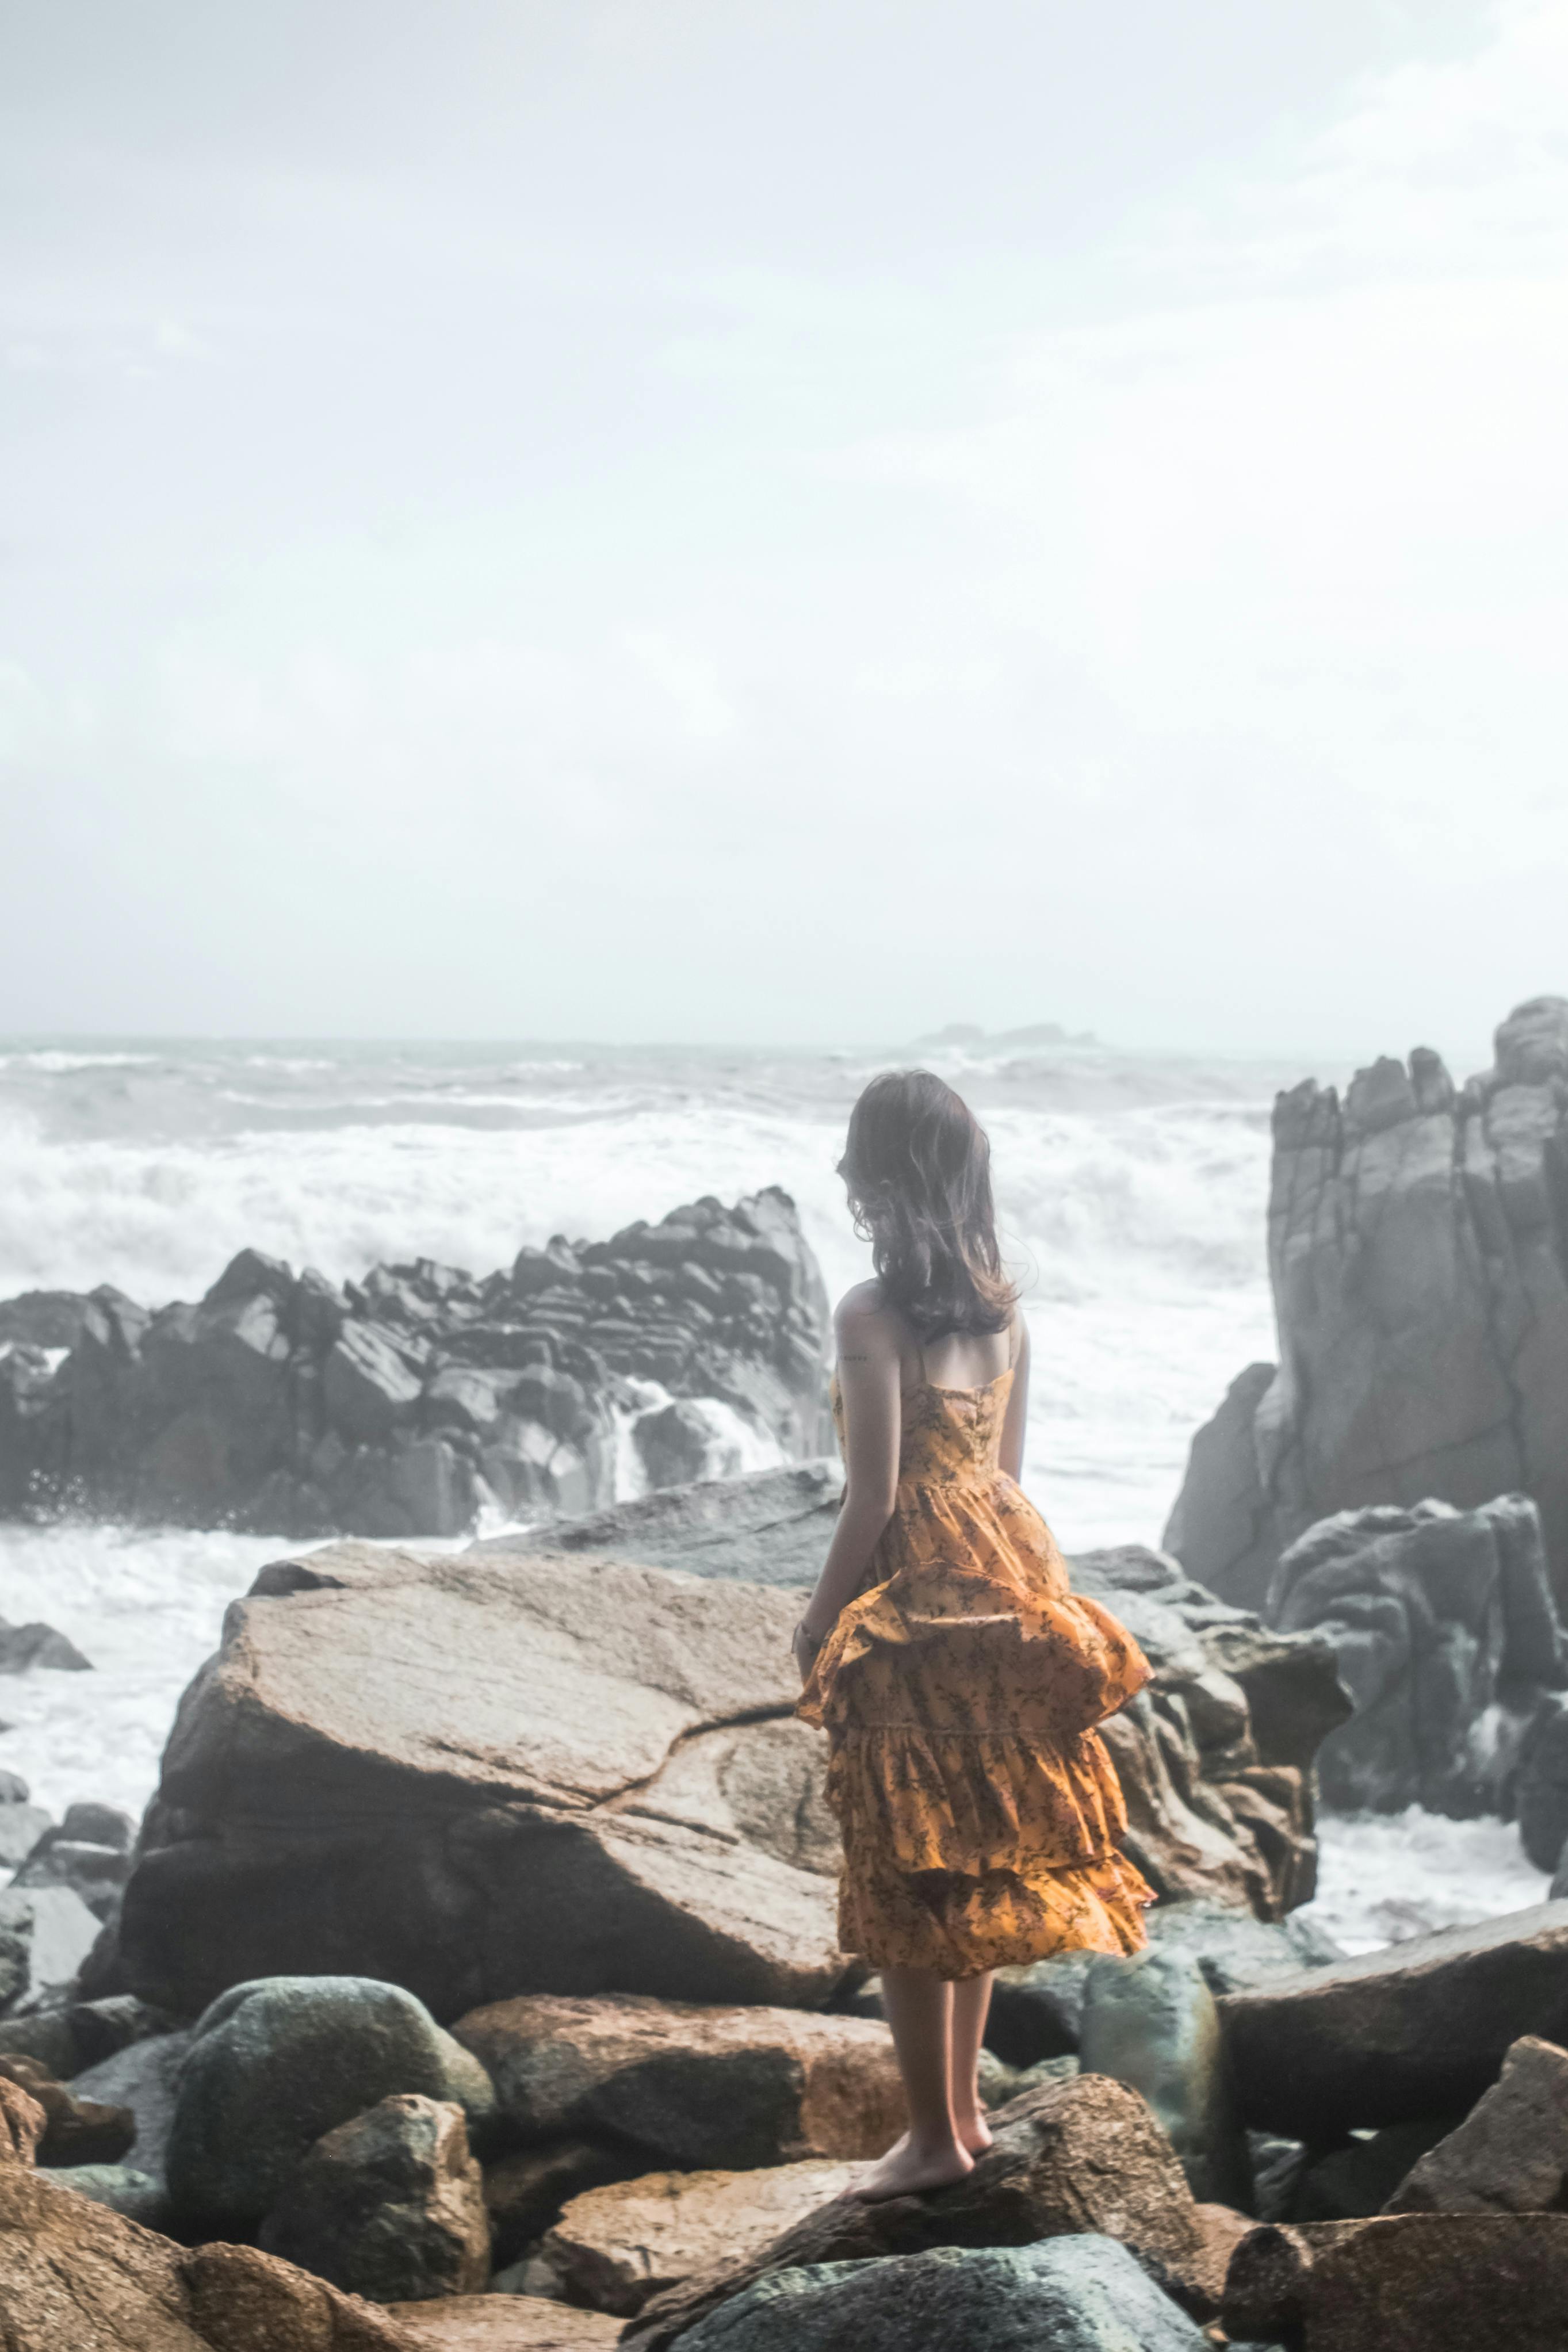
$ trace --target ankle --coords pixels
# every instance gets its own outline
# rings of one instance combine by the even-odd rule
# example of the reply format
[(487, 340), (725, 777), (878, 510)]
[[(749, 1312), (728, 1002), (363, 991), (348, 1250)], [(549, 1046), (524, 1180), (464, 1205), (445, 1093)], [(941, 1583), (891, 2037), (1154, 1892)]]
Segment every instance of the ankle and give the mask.
[(918, 2128), (911, 2126), (909, 2135), (909, 2145), (911, 2152), (922, 2158), (939, 2158), (953, 2151), (962, 2149), (960, 2127), (954, 2120), (951, 2119), (944, 2124)]

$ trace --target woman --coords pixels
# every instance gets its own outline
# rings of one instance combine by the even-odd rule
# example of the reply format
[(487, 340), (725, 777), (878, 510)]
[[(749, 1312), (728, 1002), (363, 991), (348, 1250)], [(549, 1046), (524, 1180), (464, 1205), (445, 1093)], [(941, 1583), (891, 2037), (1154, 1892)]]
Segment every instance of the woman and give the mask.
[(1113, 1768), (1094, 1727), (1146, 1682), (1150, 1669), (1131, 1636), (1097, 1602), (1071, 1594), (1062, 1555), (1021, 1489), (1029, 1339), (997, 1253), (986, 1138), (960, 1097), (937, 1076), (919, 1071), (879, 1076), (857, 1101), (840, 1168), (858, 1232), (872, 1242), (875, 1278), (847, 1292), (836, 1312), (838, 1361), (832, 1399), (847, 1477), (836, 1535), (795, 1639), (803, 1718), (830, 1734), (828, 1791), (844, 1839), (839, 1941), (878, 1967), (907, 2096), (910, 2127), (858, 2192), (873, 2200), (937, 2187), (963, 2176), (990, 2139), (976, 2094), (976, 2070), (994, 1969), (1076, 1948), (1125, 1954), (1142, 1947), (1147, 1884), (1116, 1849), (1127, 1822)]

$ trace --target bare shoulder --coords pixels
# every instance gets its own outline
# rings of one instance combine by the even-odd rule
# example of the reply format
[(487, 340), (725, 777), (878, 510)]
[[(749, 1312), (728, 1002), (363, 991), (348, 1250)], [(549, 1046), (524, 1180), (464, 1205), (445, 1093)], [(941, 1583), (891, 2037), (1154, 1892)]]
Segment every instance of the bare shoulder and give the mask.
[(900, 1351), (900, 1328), (897, 1317), (882, 1301), (879, 1286), (872, 1280), (855, 1286), (839, 1300), (833, 1318), (839, 1360), (897, 1359)]

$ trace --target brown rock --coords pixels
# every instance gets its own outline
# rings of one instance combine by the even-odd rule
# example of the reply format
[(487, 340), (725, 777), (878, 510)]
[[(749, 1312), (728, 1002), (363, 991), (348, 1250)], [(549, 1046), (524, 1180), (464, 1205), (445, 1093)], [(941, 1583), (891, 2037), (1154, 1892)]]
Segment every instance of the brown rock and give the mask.
[(39, 2101), (18, 2083), (0, 2074), (0, 2161), (16, 2161), (30, 2167), (35, 2163), (37, 2147), (47, 2129), (47, 2117)]
[(616, 2135), (674, 2168), (745, 2169), (813, 2155), (851, 2160), (880, 2155), (905, 2126), (902, 2092), (888, 2028), (873, 2021), (771, 2008), (711, 2008), (633, 1997), (580, 2000), (527, 1996), (470, 2012), (452, 2031), (493, 2078), (501, 2107), (516, 2128), (530, 2137)]
[(0, 2163), (0, 2338), (8, 2352), (412, 2352), (410, 2338), (378, 2312), (252, 2249), (215, 2244), (190, 2252), (17, 2163)]
[(1255, 2219), (1220, 2202), (1199, 2202), (1195, 2208), (1201, 2245), (1199, 2275), (1213, 2309), (1218, 2309), (1223, 2300), (1231, 2263), (1240, 2244), (1257, 2231)]
[(0, 2340), (10, 2352), (211, 2352), (193, 2323), (181, 2268), (184, 2251), (50, 2181), (47, 2177), (16, 2163), (0, 2163)]
[(1568, 1902), (1559, 1900), (1468, 1927), (1411, 1939), (1373, 1954), (1226, 1996), (1219, 2004), (1238, 2096), (1247, 2123), (1309, 2140), (1325, 2141), (1351, 2128), (1464, 2112), (1495, 2079), (1510, 2045), (1526, 2034), (1559, 2042), (1568, 2035)]
[(592, 2190), (573, 2200), (545, 2240), (544, 2253), (570, 2297), (627, 2317), (641, 2309), (650, 2296), (718, 2263), (743, 2263), (770, 2244), (780, 2233), (851, 2188), (865, 2168), (821, 2159), (755, 2170), (654, 2174)]
[(538, 2297), (503, 2294), (449, 2299), (435, 2305), (416, 2303), (395, 2306), (393, 2312), (413, 2352), (606, 2352), (619, 2341), (622, 2322), (605, 2314), (582, 2310)]
[(1524, 2037), (1509, 2050), (1500, 2077), (1458, 2127), (1423, 2156), (1387, 2200), (1386, 2211), (1544, 2211), (1563, 2209), (1568, 2186), (1568, 2051), (1535, 2037)]
[(409, 2340), (400, 2326), (374, 2306), (254, 2248), (215, 2243), (184, 2255), (182, 2267), (193, 2326), (210, 2352), (410, 2352)]
[(919, 2252), (931, 2248), (1026, 2245), (1047, 2237), (1098, 2231), (1121, 2242), (1159, 2285), (1202, 2318), (1215, 2310), (1215, 2263), (1194, 2200), (1168, 2140), (1141, 2097), (1109, 2078), (1079, 2075), (1026, 2094), (992, 2116), (995, 2141), (964, 2180), (939, 2192), (869, 2205), (841, 2197), (803, 2220), (751, 2259), (708, 2271), (650, 2300), (626, 2335), (628, 2352), (662, 2352), (702, 2315), (766, 2273), (796, 2265)]
[(822, 1743), (794, 1720), (788, 1642), (799, 1599), (786, 1592), (588, 1559), (423, 1558), (349, 1543), (269, 1568), (226, 1617), (223, 1648), (184, 1696), (121, 1920), (127, 1977), (186, 2014), (237, 1981), (286, 1973), (352, 1973), (404, 1983), (443, 2019), (517, 1992), (592, 1994), (610, 1988), (711, 2000), (823, 2004), (852, 1969), (836, 1944), (832, 1856), (810, 1824), (820, 1809)]
[(461, 2107), (418, 2095), (394, 2095), (321, 2137), (303, 2159), (259, 2233), (264, 2248), (347, 2291), (383, 2302), (479, 2293), (489, 2278), (489, 2233), (479, 2168), (470, 2152)]
[(40, 2165), (63, 2167), (119, 2162), (128, 2152), (136, 2137), (136, 2119), (131, 2109), (79, 2100), (37, 2061), (20, 2053), (0, 2053), (0, 2075), (23, 2088), (43, 2110), (47, 2124), (36, 2153)]
[(1225, 2333), (1233, 2343), (1256, 2339), (1299, 2344), (1306, 2315), (1309, 2277), (1317, 2254), (1367, 2225), (1360, 2221), (1289, 2226), (1270, 2223), (1253, 2229), (1233, 2248), (1225, 2280), (1221, 2317)]
[(555, 2221), (567, 2200), (602, 2184), (628, 2177), (640, 2168), (634, 2152), (575, 2138), (515, 2151), (485, 2167), (483, 2193), (490, 2227), (492, 2266), (498, 2270), (510, 2266)]
[(1233, 2341), (1250, 2336), (1300, 2344), (1303, 2352), (1562, 2352), (1568, 2294), (1568, 2214), (1405, 2214), (1310, 2230), (1257, 2231), (1237, 2251), (1227, 2286), (1223, 2322)]

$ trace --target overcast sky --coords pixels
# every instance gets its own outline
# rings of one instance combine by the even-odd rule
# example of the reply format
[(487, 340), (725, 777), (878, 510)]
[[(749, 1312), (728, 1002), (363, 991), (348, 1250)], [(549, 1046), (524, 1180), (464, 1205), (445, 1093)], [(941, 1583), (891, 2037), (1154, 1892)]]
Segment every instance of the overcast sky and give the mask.
[(1568, 0), (14, 0), (0, 16), (0, 1029), (802, 1040), (896, 1038), (953, 1018), (1000, 1027), (1053, 1018), (1133, 1045), (1355, 1055), (1430, 1037), (1465, 1059), (1511, 1001), (1568, 985)]

